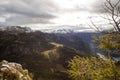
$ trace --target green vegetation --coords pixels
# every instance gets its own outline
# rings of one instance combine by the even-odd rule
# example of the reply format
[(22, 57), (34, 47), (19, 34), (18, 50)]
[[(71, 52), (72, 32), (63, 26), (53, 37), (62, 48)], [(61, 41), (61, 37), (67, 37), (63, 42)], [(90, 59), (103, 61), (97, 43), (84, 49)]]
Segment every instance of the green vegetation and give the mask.
[(68, 68), (69, 66), (68, 72), (69, 76), (74, 80), (120, 80), (120, 66), (119, 62), (114, 62), (116, 61), (112, 60), (111, 54), (115, 54), (120, 55), (120, 34), (119, 32), (115, 32), (113, 31), (111, 32), (107, 32), (104, 34), (100, 36), (96, 37), (94, 37), (95, 41), (99, 43), (98, 48), (100, 48), (103, 52), (103, 54), (107, 54), (105, 53), (109, 54), (107, 55), (107, 59), (103, 59), (96, 57), (85, 57), (75, 56), (69, 63)]
[[(105, 60), (95, 57), (90, 57), (90, 55), (86, 55), (85, 53), (81, 53), (84, 51), (79, 51), (72, 48), (67, 47), (61, 44), (59, 44), (49, 40), (44, 36), (47, 36), (43, 33), (39, 31), (31, 32), (24, 32), (15, 31), (15, 34), (13, 31), (9, 31), (5, 30), (7, 31), (0, 31), (0, 52), (1, 52), (0, 56), (0, 60), (6, 60), (19, 63), (24, 66), (23, 67), (28, 69), (31, 73), (32, 71), (33, 80), (69, 80), (73, 79), (78, 80), (120, 80), (120, 70), (118, 62), (117, 65), (109, 56), (109, 59)], [(99, 42), (99, 48), (100, 48), (111, 53), (114, 53), (119, 54), (120, 52), (120, 37), (119, 33), (115, 32), (110, 32), (96, 38), (95, 42)], [(8, 73), (4, 73), (7, 76), (4, 77), (8, 80), (19, 80), (18, 77), (18, 73), (15, 73), (15, 74), (7, 72)], [(29, 74), (27, 70), (19, 69), (19, 72), (25, 76), (29, 76), (27, 75)], [(0, 78), (3, 78), (3, 73), (1, 73), (0, 74)], [(86, 47), (81, 46), (84, 48)], [(70, 77), (67, 76), (69, 75)]]
[(110, 32), (105, 34), (95, 38), (95, 41), (99, 43), (99, 47), (98, 45), (99, 48), (113, 53), (120, 54), (120, 34), (116, 32)]
[(75, 56), (69, 63), (69, 68), (68, 73), (72, 79), (73, 78), (75, 80), (120, 80), (120, 73), (118, 69), (117, 69), (115, 64), (114, 61), (110, 60), (112, 59), (104, 60), (99, 58), (93, 57), (82, 57), (84, 58), (77, 56)]

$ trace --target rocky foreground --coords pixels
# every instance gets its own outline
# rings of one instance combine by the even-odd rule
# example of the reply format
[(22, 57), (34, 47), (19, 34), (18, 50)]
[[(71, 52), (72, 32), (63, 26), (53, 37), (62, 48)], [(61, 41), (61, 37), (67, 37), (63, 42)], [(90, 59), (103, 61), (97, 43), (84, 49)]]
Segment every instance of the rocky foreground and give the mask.
[(21, 65), (17, 63), (11, 62), (10, 62), (3, 60), (4, 61), (0, 62), (0, 80), (32, 80), (28, 74), (28, 70), (23, 69)]

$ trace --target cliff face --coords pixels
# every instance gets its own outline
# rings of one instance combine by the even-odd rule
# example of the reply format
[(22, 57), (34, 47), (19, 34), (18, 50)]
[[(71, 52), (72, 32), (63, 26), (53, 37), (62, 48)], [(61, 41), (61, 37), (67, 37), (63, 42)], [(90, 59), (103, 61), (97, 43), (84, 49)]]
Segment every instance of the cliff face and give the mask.
[(12, 62), (8, 62), (4, 60), (4, 62), (3, 60), (0, 64), (0, 80), (32, 80), (28, 74), (28, 70), (23, 69), (21, 65), (17, 63)]

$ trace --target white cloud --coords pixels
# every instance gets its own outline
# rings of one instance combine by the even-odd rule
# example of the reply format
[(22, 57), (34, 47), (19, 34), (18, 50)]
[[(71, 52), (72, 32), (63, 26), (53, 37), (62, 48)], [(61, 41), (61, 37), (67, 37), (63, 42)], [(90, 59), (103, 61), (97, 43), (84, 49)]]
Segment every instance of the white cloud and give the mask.
[[(89, 23), (90, 19), (91, 18), (98, 26), (98, 24), (102, 24), (107, 23), (97, 15), (99, 12), (102, 12), (102, 6), (101, 8), (102, 3), (106, 0), (0, 0), (0, 25), (26, 25), (34, 27), (32, 26), (37, 26), (37, 30), (38, 28), (38, 26), (42, 26), (46, 28), (46, 26), (66, 25), (75, 25), (82, 24), (86, 26), (86, 23)], [(101, 14), (103, 13), (99, 13)]]

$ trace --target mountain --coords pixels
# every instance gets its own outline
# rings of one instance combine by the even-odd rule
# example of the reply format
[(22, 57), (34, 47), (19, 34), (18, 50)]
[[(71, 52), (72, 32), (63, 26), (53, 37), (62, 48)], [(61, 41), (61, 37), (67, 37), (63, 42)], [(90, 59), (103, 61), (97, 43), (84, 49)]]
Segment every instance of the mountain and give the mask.
[(94, 42), (94, 38), (92, 37), (96, 36), (97, 37), (101, 35), (101, 33), (95, 32), (78, 32), (80, 33), (76, 33), (72, 34), (82, 39), (87, 43), (88, 43), (93, 52), (96, 53), (98, 52), (97, 45), (98, 47), (98, 43)]
[(0, 31), (0, 60), (7, 60), (7, 61), (20, 63), (23, 67), (23, 68), (27, 68), (30, 72), (32, 72), (34, 76), (34, 80), (42, 79), (45, 80), (68, 80), (68, 76), (67, 76), (66, 72), (68, 61), (72, 59), (74, 55), (84, 56), (88, 56), (88, 55), (81, 53), (84, 51), (79, 51), (73, 48), (65, 46), (66, 45), (60, 44), (50, 40), (50, 38), (48, 38), (46, 34), (39, 31), (30, 31), (32, 32), (22, 31), (21, 33), (21, 29), (15, 29), (12, 31), (13, 30), (8, 30)]
[[(41, 31), (45, 33), (52, 34), (52, 35), (47, 36), (52, 40), (58, 43), (63, 44), (70, 47), (74, 48), (78, 50), (82, 50), (86, 51), (88, 52), (86, 53), (91, 52), (96, 54), (98, 51), (97, 47), (98, 43), (95, 43), (93, 37), (94, 36), (100, 36), (101, 34), (100, 32), (96, 32), (92, 29), (86, 28), (88, 27), (83, 27), (83, 25), (74, 26), (64, 25), (65, 26), (60, 26), (56, 28), (57, 27), (55, 27), (48, 29), (41, 29)], [(81, 47), (81, 43), (87, 44), (82, 46), (84, 46), (83, 48)], [(74, 42), (69, 41), (72, 40), (73, 38)], [(86, 50), (82, 49), (85, 48), (88, 50)]]
[(87, 26), (81, 24), (77, 25), (66, 25), (56, 26), (42, 27), (38, 27), (41, 29), (39, 30), (45, 33), (71, 33), (75, 32), (73, 33), (82, 32), (95, 32), (95, 30), (90, 28)]
[(74, 33), (74, 30), (70, 29), (57, 29), (55, 30), (54, 30), (50, 33), (65, 33), (63, 34), (70, 33)]
[(27, 27), (15, 26), (10, 26), (6, 27), (0, 27), (0, 31), (4, 31), (13, 32), (13, 34), (19, 33), (23, 33), (26, 32), (27, 33), (32, 32), (31, 28)]
[(51, 40), (57, 43), (63, 44), (64, 45), (70, 48), (73, 48), (80, 51), (85, 54), (90, 55), (92, 55), (92, 52), (90, 47), (88, 43), (86, 42), (81, 38), (77, 36), (72, 33), (63, 33), (59, 34), (61, 33), (56, 33), (52, 34), (48, 33), (50, 34), (47, 34), (47, 37)]
[(47, 37), (51, 39), (51, 40), (61, 44), (63, 44), (67, 46), (75, 49), (78, 50), (82, 51), (89, 54), (94, 53), (95, 55), (98, 51), (97, 47), (98, 43), (95, 43), (93, 37), (96, 36), (97, 36), (97, 37), (101, 35), (101, 33), (92, 31), (92, 32), (88, 30), (88, 32), (83, 32), (79, 30), (81, 29), (76, 28), (78, 29), (71, 29), (67, 27), (68, 28), (60, 28), (51, 30), (47, 30), (47, 29), (44, 31), (42, 32), (44, 32), (49, 36)]

